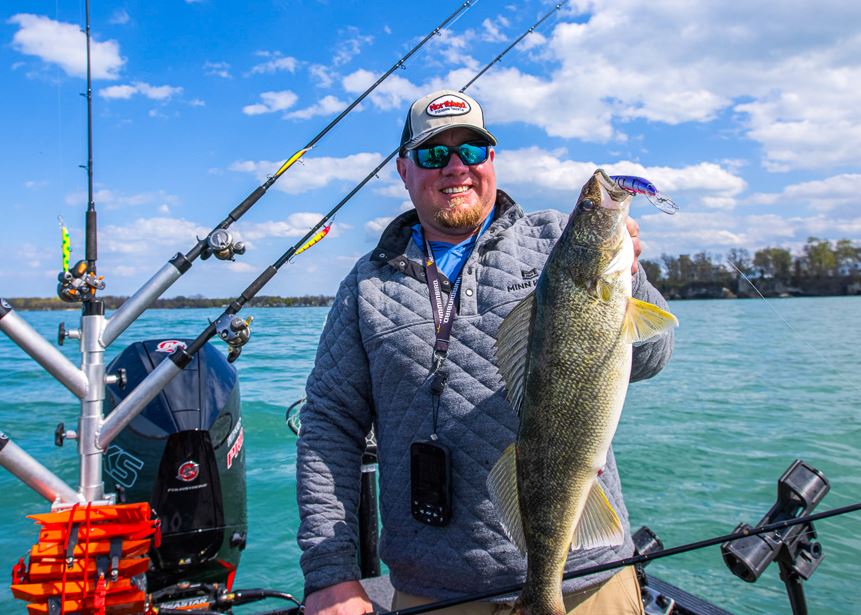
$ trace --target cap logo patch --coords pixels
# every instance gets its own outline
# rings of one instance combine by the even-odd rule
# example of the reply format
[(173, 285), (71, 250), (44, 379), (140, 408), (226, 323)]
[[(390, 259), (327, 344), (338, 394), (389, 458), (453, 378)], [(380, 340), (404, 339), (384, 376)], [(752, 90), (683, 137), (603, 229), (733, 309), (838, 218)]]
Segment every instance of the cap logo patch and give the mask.
[(471, 112), (471, 106), (467, 101), (459, 97), (448, 94), (439, 97), (430, 102), (426, 109), (426, 113), (431, 116), (437, 117), (444, 116), (463, 115)]

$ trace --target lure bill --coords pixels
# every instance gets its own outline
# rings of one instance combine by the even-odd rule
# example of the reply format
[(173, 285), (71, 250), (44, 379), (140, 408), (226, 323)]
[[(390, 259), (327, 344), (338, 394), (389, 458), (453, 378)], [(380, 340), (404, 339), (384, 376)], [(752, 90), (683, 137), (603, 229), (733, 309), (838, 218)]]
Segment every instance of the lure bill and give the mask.
[(630, 194), (635, 195), (642, 195), (653, 205), (660, 210), (670, 215), (675, 214), (679, 209), (672, 199), (658, 191), (653, 183), (642, 177), (625, 175), (616, 175), (609, 177), (616, 185)]

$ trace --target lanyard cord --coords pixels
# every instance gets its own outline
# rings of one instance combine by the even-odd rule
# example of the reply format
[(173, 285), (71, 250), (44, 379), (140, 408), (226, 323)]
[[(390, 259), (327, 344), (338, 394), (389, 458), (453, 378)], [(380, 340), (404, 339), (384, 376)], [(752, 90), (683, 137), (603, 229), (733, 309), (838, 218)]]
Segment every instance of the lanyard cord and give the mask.
[(432, 396), (432, 428), (431, 439), (436, 441), (440, 398), (447, 384), (448, 372), (442, 368), (445, 362), (448, 350), (451, 331), (456, 314), (454, 308), (458, 295), (462, 278), (460, 274), (451, 289), (448, 301), (444, 305), (440, 285), (439, 272), (430, 243), (425, 237), (426, 258), (425, 263), (426, 275), (435, 327), (435, 338), (431, 368), (428, 378), (432, 380), (431, 388)]

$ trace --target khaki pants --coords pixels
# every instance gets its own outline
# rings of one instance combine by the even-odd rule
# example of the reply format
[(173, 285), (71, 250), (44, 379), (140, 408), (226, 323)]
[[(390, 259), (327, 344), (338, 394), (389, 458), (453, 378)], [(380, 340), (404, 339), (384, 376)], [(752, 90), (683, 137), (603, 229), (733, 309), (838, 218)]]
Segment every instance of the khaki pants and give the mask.
[[(640, 590), (633, 567), (626, 567), (602, 584), (582, 591), (564, 596), (564, 602), (568, 615), (644, 615)], [(511, 612), (512, 604), (481, 602), (473, 602), (434, 611), (435, 615), (506, 615)], [(395, 591), (391, 609), (403, 609), (432, 603), (434, 600)]]

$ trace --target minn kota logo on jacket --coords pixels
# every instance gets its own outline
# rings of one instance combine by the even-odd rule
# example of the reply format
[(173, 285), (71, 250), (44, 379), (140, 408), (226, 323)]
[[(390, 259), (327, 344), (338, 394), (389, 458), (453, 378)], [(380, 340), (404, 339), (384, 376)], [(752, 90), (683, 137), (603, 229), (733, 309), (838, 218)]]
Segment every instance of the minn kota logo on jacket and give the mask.
[(509, 284), (507, 288), (508, 293), (528, 288), (535, 286), (540, 275), (540, 271), (535, 268), (527, 270), (522, 270), (521, 275), (523, 282), (519, 283)]

